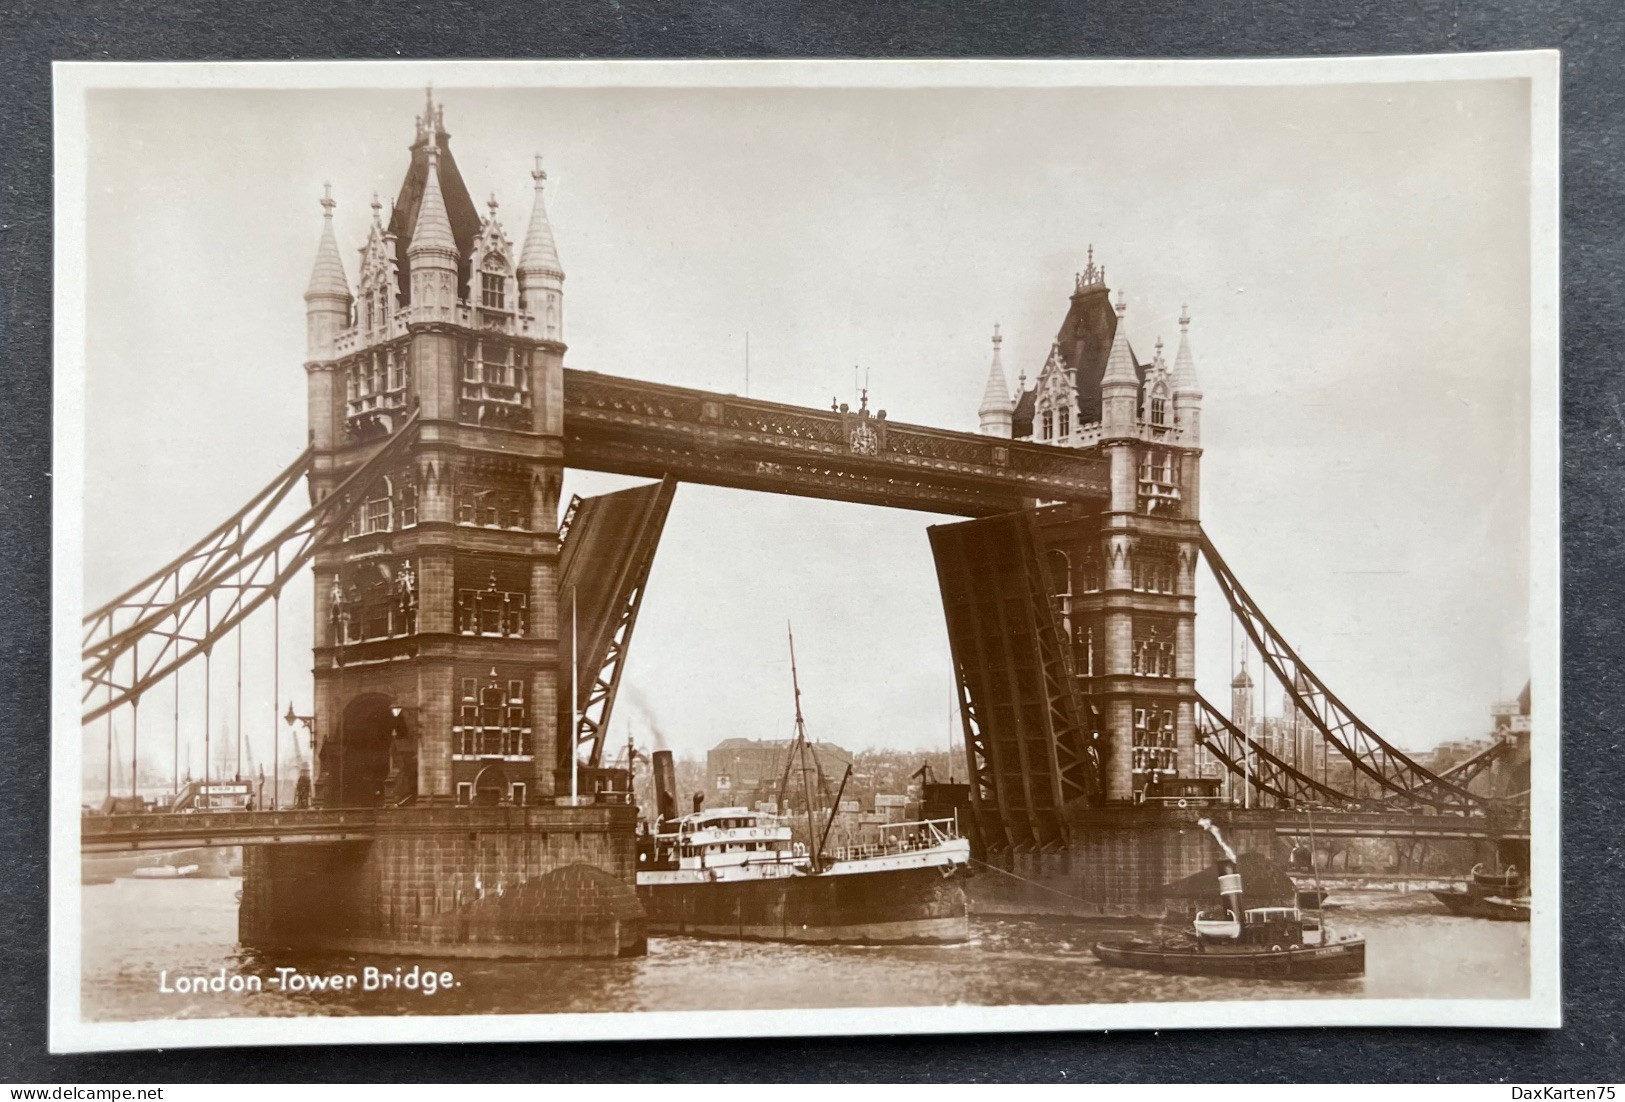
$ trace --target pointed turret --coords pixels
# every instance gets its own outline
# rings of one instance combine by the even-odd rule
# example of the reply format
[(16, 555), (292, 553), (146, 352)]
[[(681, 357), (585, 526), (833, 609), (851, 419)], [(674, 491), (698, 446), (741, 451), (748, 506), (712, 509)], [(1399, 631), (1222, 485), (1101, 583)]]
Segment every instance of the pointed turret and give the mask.
[(311, 278), (304, 296), (307, 306), (307, 351), (312, 360), (331, 357), (335, 339), (347, 327), (353, 299), (347, 281), (333, 225), (333, 213), (336, 203), (332, 198), (330, 185), (324, 185), (323, 208), (323, 226)]
[(1002, 368), (1001, 357), (1002, 338), (999, 325), (995, 323), (992, 340), (993, 351), (991, 364), (979, 411), (980, 423), (980, 432), (986, 435), (1008, 438), (1012, 437), (1012, 423), (1014, 404), (1009, 394), (1007, 380)]
[(1182, 312), (1179, 319), (1180, 331), (1180, 342), (1176, 353), (1173, 370), (1173, 380), (1176, 393), (1189, 393), (1201, 397), (1201, 392), (1189, 343), (1188, 332), (1190, 321), (1188, 306), (1182, 306)]
[(423, 194), (407, 252), (414, 312), (422, 311), (434, 316), (443, 316), (452, 312), (458, 297), (457, 285), (459, 253), (439, 181), (438, 146), (431, 140), (426, 146), (427, 170)]
[(518, 279), (522, 304), (534, 318), (541, 337), (552, 340), (562, 340), (562, 287), (564, 276), (546, 209), (544, 187), (547, 175), (543, 169), (541, 156), (537, 154), (531, 175), (534, 183), (533, 207), (520, 260)]
[(1183, 429), (1188, 443), (1193, 446), (1200, 444), (1200, 414), (1203, 395), (1197, 377), (1188, 337), (1190, 319), (1187, 306), (1183, 306), (1179, 320), (1180, 338), (1172, 373), (1175, 417), (1176, 424)]
[(1115, 308), (1117, 323), (1102, 379), (1102, 388), (1126, 385), (1138, 388), (1139, 380), (1134, 360), (1129, 348), (1123, 322), (1126, 312), (1126, 303), (1123, 295), (1120, 291)]

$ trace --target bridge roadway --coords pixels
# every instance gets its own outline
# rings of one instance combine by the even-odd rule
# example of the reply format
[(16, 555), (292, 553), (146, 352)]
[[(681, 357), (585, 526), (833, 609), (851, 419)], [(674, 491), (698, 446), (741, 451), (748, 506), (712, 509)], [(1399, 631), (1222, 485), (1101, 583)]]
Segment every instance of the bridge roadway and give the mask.
[[(283, 810), (87, 815), (81, 818), (81, 852), (86, 854), (248, 845), (370, 841), (383, 833), (456, 830), (541, 832), (584, 829), (583, 818), (606, 818), (611, 804), (578, 807), (487, 807), (323, 808)], [(1498, 817), (1350, 812), (1249, 811), (1213, 808), (1234, 826), (1268, 827), (1281, 837), (1348, 837), (1439, 840), (1462, 839), (1528, 840), (1528, 815)], [(1144, 808), (1101, 808), (1081, 814), (1070, 822), (1075, 829), (1121, 827), (1130, 819), (1145, 825), (1152, 820), (1172, 826), (1193, 825), (1202, 811)]]
[(85, 815), (81, 818), (81, 852), (86, 854), (270, 844), (326, 843), (368, 841), (387, 833), (439, 832), (465, 830), (543, 833), (552, 830), (608, 829), (612, 805), (606, 803), (573, 807), (478, 807), (428, 806), (360, 808), (320, 808), (275, 810)]

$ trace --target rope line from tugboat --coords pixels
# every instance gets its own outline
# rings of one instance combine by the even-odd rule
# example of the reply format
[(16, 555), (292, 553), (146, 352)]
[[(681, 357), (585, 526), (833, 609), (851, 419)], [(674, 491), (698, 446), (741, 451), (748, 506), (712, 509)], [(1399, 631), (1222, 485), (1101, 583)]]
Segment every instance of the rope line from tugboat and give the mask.
[[(972, 864), (994, 871), (1060, 896), (1088, 906), (1093, 906), (1088, 900), (1054, 888), (973, 857), (969, 859)], [(1184, 932), (1161, 922), (1151, 923), (1153, 929), (1182, 936)]]
[(972, 857), (970, 861), (974, 864), (1005, 875), (1063, 897), (1086, 905), (1090, 905), (1088, 900), (1059, 890), (1042, 883)]

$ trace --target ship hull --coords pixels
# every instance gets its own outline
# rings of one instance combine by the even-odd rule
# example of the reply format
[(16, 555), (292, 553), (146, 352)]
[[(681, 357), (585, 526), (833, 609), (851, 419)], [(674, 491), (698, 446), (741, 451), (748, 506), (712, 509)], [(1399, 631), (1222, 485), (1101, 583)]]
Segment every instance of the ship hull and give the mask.
[(723, 879), (707, 882), (677, 883), (640, 883), (638, 890), (653, 934), (744, 940), (834, 944), (950, 944), (968, 940), (969, 933), (968, 902), (963, 884), (963, 867), (937, 865), (856, 873), (780, 876), (762, 879)]
[(1097, 943), (1093, 948), (1094, 955), (1105, 964), (1166, 973), (1264, 979), (1309, 980), (1363, 975), (1365, 970), (1365, 944), (1363, 939), (1352, 939), (1327, 946), (1282, 948), (1277, 950), (1249, 949), (1165, 947), (1143, 942)]
[(1493, 898), (1478, 891), (1468, 890), (1434, 891), (1433, 895), (1457, 916), (1483, 918), (1500, 921), (1529, 921), (1531, 916), (1530, 906), (1526, 902)]

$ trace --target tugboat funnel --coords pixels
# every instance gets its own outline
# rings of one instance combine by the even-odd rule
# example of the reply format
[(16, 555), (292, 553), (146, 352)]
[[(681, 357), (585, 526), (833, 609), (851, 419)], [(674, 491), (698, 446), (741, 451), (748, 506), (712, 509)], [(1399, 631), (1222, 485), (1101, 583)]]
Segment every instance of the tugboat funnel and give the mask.
[(1243, 913), (1242, 896), (1242, 880), (1234, 861), (1227, 859), (1219, 862), (1219, 893), (1225, 904), (1237, 920), (1241, 919)]

